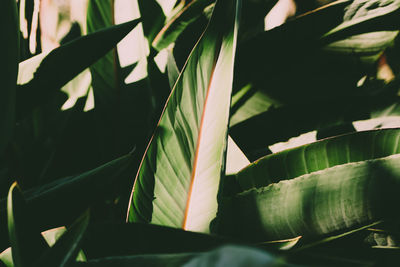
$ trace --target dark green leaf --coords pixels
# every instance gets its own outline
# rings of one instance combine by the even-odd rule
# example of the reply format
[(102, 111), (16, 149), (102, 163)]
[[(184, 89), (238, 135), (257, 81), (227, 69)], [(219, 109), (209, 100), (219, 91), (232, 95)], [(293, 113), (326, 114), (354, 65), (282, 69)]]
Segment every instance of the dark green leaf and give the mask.
[(2, 41), (0, 47), (0, 51), (2, 51), (2, 62), (0, 72), (0, 79), (2, 83), (0, 91), (0, 155), (3, 153), (13, 132), (15, 115), (15, 89), (18, 70), (19, 54), (19, 33), (18, 14), (15, 0), (6, 0), (1, 2), (0, 13), (0, 32), (2, 36)]
[(187, 26), (195, 21), (203, 12), (204, 8), (211, 4), (215, 0), (193, 0), (172, 17), (155, 37), (152, 43), (153, 47), (160, 51), (161, 50), (167, 47), (177, 39), (177, 38)]
[(48, 246), (38, 230), (37, 232), (32, 217), (33, 213), (28, 207), (16, 182), (14, 182), (10, 189), (7, 201), (7, 207), (8, 229), (9, 237), (12, 249), (12, 256), (14, 264), (22, 267), (29, 266), (39, 258)]
[(79, 251), (80, 245), (81, 240), (84, 234), (89, 222), (89, 210), (88, 210), (78, 218), (61, 237), (56, 243), (43, 254), (36, 264), (36, 266), (65, 266), (73, 260), (74, 260)]
[[(35, 213), (35, 219), (41, 231), (61, 225), (65, 225), (72, 222), (79, 214), (89, 207), (89, 205), (109, 195), (114, 188), (128, 178), (126, 172), (133, 161), (135, 157), (130, 154), (114, 160), (97, 168), (76, 176), (59, 179), (51, 183), (43, 185), (25, 192), (24, 195), (27, 200), (27, 204), (30, 210)], [(5, 201), (2, 201), (0, 228), (1, 243), (0, 248), (6, 248), (9, 244), (5, 235), (6, 223), (4, 219), (4, 209)]]
[(230, 134), (235, 141), (246, 155), (251, 154), (254, 150), (266, 148), (278, 142), (287, 141), (288, 139), (313, 130), (319, 130), (330, 127), (378, 116), (387, 116), (381, 111), (390, 107), (396, 99), (396, 95), (399, 87), (399, 81), (396, 81), (382, 88), (382, 86), (373, 86), (372, 91), (378, 91), (369, 93), (367, 87), (359, 88), (352, 88), (354, 95), (350, 91), (345, 96), (333, 98), (325, 101), (304, 102), (292, 105), (288, 105), (275, 108), (271, 108), (267, 111), (259, 114), (237, 124), (230, 128)]
[(236, 42), (237, 7), (232, 1), (221, 0), (217, 3), (210, 23), (204, 35), (192, 52), (170, 96), (151, 142), (143, 159), (135, 183), (130, 203), (128, 221), (152, 223), (180, 228), (187, 230), (207, 232), (209, 223), (215, 215), (217, 204), (216, 199), (224, 158), (233, 70), (233, 64)]
[[(149, 254), (172, 253), (202, 252), (229, 243), (237, 243), (238, 241), (214, 235), (204, 234), (168, 227), (149, 224), (135, 223), (99, 223), (90, 225), (85, 236), (82, 247), (89, 258), (94, 258), (118, 256), (128, 255)], [(132, 240), (140, 240), (140, 242), (132, 242)]]
[[(138, 24), (139, 20), (135, 20), (104, 29), (92, 34), (84, 36), (57, 48), (44, 57), (36, 71), (32, 69), (34, 73), (33, 78), (26, 83), (18, 86), (17, 91), (17, 101), (19, 117), (25, 116), (29, 112), (35, 107), (50, 97), (55, 90), (60, 88), (77, 75), (96, 61), (113, 47)], [(61, 68), (59, 62), (64, 62)]]
[(237, 267), (254, 266), (289, 266), (280, 258), (273, 254), (268, 253), (254, 248), (237, 246), (226, 246), (204, 253), (191, 253), (169, 254), (161, 254), (113, 257), (109, 258), (93, 260), (86, 263), (80, 263), (72, 266), (161, 266), (177, 267), (180, 266), (189, 267), (212, 266), (220, 267), (227, 266)]

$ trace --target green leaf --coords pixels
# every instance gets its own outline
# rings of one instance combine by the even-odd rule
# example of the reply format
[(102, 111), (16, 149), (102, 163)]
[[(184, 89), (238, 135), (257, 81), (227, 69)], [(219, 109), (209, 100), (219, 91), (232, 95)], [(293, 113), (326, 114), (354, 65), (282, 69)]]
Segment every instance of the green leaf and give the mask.
[(79, 251), (81, 241), (89, 222), (89, 210), (88, 210), (78, 218), (61, 237), (56, 243), (43, 254), (36, 264), (36, 266), (66, 266), (74, 260)]
[(130, 203), (128, 214), (128, 221), (152, 223), (195, 231), (207, 232), (209, 223), (215, 215), (217, 207), (216, 200), (220, 176), (223, 171), (224, 153), (226, 142), (227, 129), (236, 40), (237, 8), (232, 1), (221, 0), (217, 3), (210, 23), (205, 33), (192, 52), (167, 102), (155, 133), (148, 147), (136, 179)]
[(326, 139), (316, 142), (266, 156), (249, 165), (236, 175), (237, 180), (243, 191), (254, 187), (258, 188), (284, 180), (288, 180), (306, 174), (343, 164), (362, 161), (389, 156), (395, 154), (400, 153), (400, 129), (393, 129), (377, 130), (353, 133)]
[[(397, 18), (399, 1), (383, 1), (381, 5), (374, 0), (365, 0), (355, 1), (359, 4), (365, 4), (367, 9), (376, 10), (373, 14), (361, 13), (349, 18), (345, 16), (354, 1), (336, 1), (336, 2), (308, 13), (271, 30), (259, 34), (245, 42), (239, 47), (237, 58), (238, 66), (235, 70), (235, 83), (238, 89), (251, 83), (257, 90), (262, 90), (271, 98), (278, 102), (296, 104), (300, 102), (311, 102), (317, 99), (329, 100), (330, 98), (349, 93), (363, 75), (366, 75), (384, 49), (392, 44), (399, 28)], [(380, 8), (390, 2), (391, 12), (379, 14)], [(334, 27), (339, 27), (334, 32), (329, 33)], [(361, 34), (369, 34), (367, 35), (355, 36)]]
[[(224, 244), (233, 243), (240, 244), (237, 240), (221, 237), (216, 235), (212, 235), (186, 231), (180, 229), (150, 224), (136, 223), (97, 223), (90, 226), (86, 232), (82, 247), (89, 258), (111, 257), (116, 256), (163, 253), (177, 253), (200, 252), (215, 248)], [(132, 239), (139, 240), (141, 242), (132, 242)]]
[[(17, 110), (20, 118), (28, 114), (33, 108), (46, 101), (56, 91), (96, 61), (113, 47), (138, 24), (139, 20), (134, 20), (129, 22), (114, 26), (79, 38), (55, 49), (41, 60), (42, 56), (38, 57), (33, 63), (36, 67), (39, 59), (41, 62), (37, 69), (34, 67), (28, 67), (28, 69), (19, 80), (22, 83), (32, 77), (28, 82), (18, 86), (17, 91)], [(61, 68), (59, 62), (64, 62)]]
[(225, 206), (221, 208), (218, 232), (249, 240), (260, 241), (290, 238), (301, 236), (311, 239), (342, 233), (377, 222), (398, 220), (399, 216), (392, 208), (393, 203), (399, 202), (398, 193), (400, 182), (400, 154), (387, 157), (340, 165), (287, 180), (257, 189), (248, 190), (233, 197), (225, 200)]
[(0, 79), (2, 83), (0, 91), (0, 156), (5, 149), (12, 134), (14, 126), (15, 110), (15, 89), (18, 70), (19, 54), (19, 32), (18, 15), (16, 1), (12, 0), (6, 0), (1, 3), (0, 22), (1, 27), (0, 30), (3, 41), (1, 42), (0, 51), (2, 51), (2, 67), (0, 71)]
[(161, 30), (155, 37), (151, 45), (159, 51), (167, 47), (177, 39), (177, 38), (188, 25), (192, 23), (202, 14), (204, 9), (209, 5), (215, 1), (213, 0), (195, 0), (190, 2), (169, 20)]
[(11, 248), (9, 248), (5, 250), (0, 254), (0, 262), (1, 262), (7, 267), (14, 267), (14, 264), (12, 259), (12, 255)]
[(236, 267), (253, 266), (289, 266), (279, 257), (271, 253), (268, 253), (261, 250), (249, 247), (239, 246), (225, 246), (208, 252), (200, 253), (161, 254), (140, 255), (132, 256), (114, 257), (92, 260), (86, 263), (80, 263), (71, 266), (161, 266), (177, 267), (180, 266), (188, 267), (213, 266), (219, 267), (228, 266)]
[(165, 20), (165, 16), (163, 11), (161, 7), (156, 0), (138, 0), (138, 3), (142, 21), (143, 21), (143, 30), (144, 34), (147, 39), (150, 46), (158, 32), (161, 30), (164, 25)]
[(169, 83), (171, 90), (173, 89), (175, 84), (178, 79), (180, 72), (178, 68), (174, 57), (172, 51), (168, 51), (167, 63), (167, 67), (168, 77)]
[(323, 101), (303, 102), (292, 105), (287, 105), (276, 108), (271, 108), (267, 111), (254, 116), (246, 120), (236, 124), (230, 128), (230, 135), (247, 156), (253, 152), (260, 149), (264, 149), (278, 142), (286, 141), (292, 137), (315, 130), (322, 130), (326, 128), (334, 127), (346, 123), (378, 116), (387, 116), (383, 111), (391, 107), (398, 97), (396, 97), (399, 86), (399, 82), (395, 81), (385, 86), (377, 86), (357, 88), (352, 88), (353, 93), (349, 92), (342, 96)]
[[(76, 176), (63, 178), (30, 190), (23, 193), (27, 200), (27, 204), (30, 210), (35, 213), (35, 219), (41, 231), (51, 228), (69, 223), (92, 204), (110, 194), (115, 187), (122, 183), (127, 177), (126, 172), (135, 158), (132, 154), (128, 154), (105, 164), (97, 168)], [(5, 217), (4, 200), (1, 204), (0, 217), (0, 248), (6, 248), (9, 244), (5, 233), (6, 227), (6, 223), (3, 218)], [(71, 194), (74, 196), (72, 199)]]
[(38, 259), (48, 246), (43, 238), (40, 234), (40, 232), (35, 230), (35, 222), (32, 222), (31, 217), (33, 214), (28, 208), (20, 190), (16, 182), (14, 182), (10, 188), (7, 200), (7, 207), (8, 229), (9, 237), (13, 253), (12, 254), (13, 261), (16, 266), (29, 266)]
[[(118, 73), (119, 75), (119, 65), (117, 59), (116, 49), (115, 48), (111, 51), (109, 51), (97, 61), (89, 67), (92, 75), (92, 84), (96, 106), (107, 107), (111, 110), (113, 108), (112, 104), (115, 102), (118, 94), (119, 86)], [(88, 33), (92, 33), (108, 27), (112, 27), (114, 23), (113, 12), (113, 1), (109, 0), (91, 0), (88, 5), (87, 16), (87, 29)]]

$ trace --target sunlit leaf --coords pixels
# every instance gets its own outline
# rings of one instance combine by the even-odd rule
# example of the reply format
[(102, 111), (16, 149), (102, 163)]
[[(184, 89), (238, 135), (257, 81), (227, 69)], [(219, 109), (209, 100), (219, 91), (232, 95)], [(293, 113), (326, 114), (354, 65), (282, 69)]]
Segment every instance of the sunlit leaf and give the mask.
[(302, 175), (290, 180), (286, 180), (263, 187), (246, 191), (226, 200), (225, 206), (219, 214), (219, 232), (249, 240), (260, 241), (290, 238), (301, 236), (309, 238), (319, 238), (344, 232), (384, 220), (391, 221), (399, 219), (398, 213), (392, 208), (394, 203), (399, 202), (398, 193), (400, 182), (400, 155), (397, 154), (389, 157), (344, 164), (308, 174)]
[(288, 180), (306, 174), (343, 164), (362, 161), (389, 156), (395, 154), (400, 153), (400, 129), (386, 129), (354, 133), (326, 139), (306, 145), (287, 150), (264, 157), (251, 164), (237, 174), (237, 179), (243, 190), (251, 189), (253, 187), (259, 188), (283, 180)]
[(215, 215), (217, 207), (216, 198), (224, 159), (231, 89), (232, 85), (233, 64), (236, 42), (237, 20), (236, 15), (237, 9), (232, 1), (221, 0), (216, 5), (212, 19), (204, 35), (192, 52), (170, 96), (156, 130), (143, 159), (134, 186), (128, 214), (128, 221), (152, 223), (195, 231), (207, 232), (209, 223)]

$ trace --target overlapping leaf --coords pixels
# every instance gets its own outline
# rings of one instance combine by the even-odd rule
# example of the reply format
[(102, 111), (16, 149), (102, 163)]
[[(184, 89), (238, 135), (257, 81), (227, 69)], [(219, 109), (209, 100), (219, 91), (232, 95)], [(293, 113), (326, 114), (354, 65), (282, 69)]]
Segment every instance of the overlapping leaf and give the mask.
[(201, 39), (192, 52), (170, 96), (156, 130), (143, 159), (136, 179), (128, 212), (128, 221), (152, 223), (197, 231), (207, 232), (209, 223), (215, 215), (217, 207), (216, 199), (224, 158), (233, 70), (233, 63), (236, 43), (237, 21), (237, 4), (232, 1), (220, 0), (215, 7), (211, 21)]
[[(74, 177), (68, 177), (56, 180), (51, 183), (29, 190), (24, 193), (29, 210), (35, 211), (35, 215), (36, 221), (40, 230), (44, 230), (68, 223), (78, 216), (82, 212), (93, 202), (108, 195), (113, 189), (113, 185), (117, 185), (122, 182), (126, 176), (125, 172), (130, 165), (132, 165), (134, 156), (130, 154), (114, 160), (99, 167)], [(3, 249), (10, 245), (7, 239), (7, 228), (5, 204), (5, 200), (3, 200), (1, 206), (0, 237), (0, 248)], [(74, 197), (71, 199), (71, 191)]]
[(249, 240), (260, 241), (290, 238), (298, 236), (309, 238), (320, 238), (324, 236), (337, 234), (385, 220), (390, 221), (400, 219), (392, 204), (399, 201), (398, 192), (400, 184), (400, 154), (388, 157), (340, 165), (287, 180), (257, 189), (249, 190), (239, 194), (226, 201), (224, 210), (219, 215), (219, 232)]
[(313, 143), (266, 156), (251, 164), (241, 171), (236, 176), (243, 190), (247, 190), (253, 187), (258, 188), (284, 180), (288, 180), (306, 174), (332, 167), (338, 165), (389, 156), (395, 154), (400, 153), (400, 129), (386, 129), (370, 131), (359, 132), (326, 139)]

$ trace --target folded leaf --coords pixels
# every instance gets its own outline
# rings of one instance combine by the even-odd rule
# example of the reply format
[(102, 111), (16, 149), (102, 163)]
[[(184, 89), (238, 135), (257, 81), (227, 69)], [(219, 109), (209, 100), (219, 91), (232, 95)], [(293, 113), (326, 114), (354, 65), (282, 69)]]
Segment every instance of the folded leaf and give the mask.
[(238, 18), (236, 17), (238, 3), (226, 0), (220, 0), (216, 5), (212, 18), (203, 36), (192, 52), (178, 79), (165, 107), (157, 128), (144, 157), (133, 188), (128, 214), (128, 222), (146, 222), (180, 228), (187, 230), (207, 232), (209, 223), (215, 215), (217, 208), (216, 200), (221, 172), (223, 172), (224, 152), (226, 145), (227, 128), (232, 80)]

